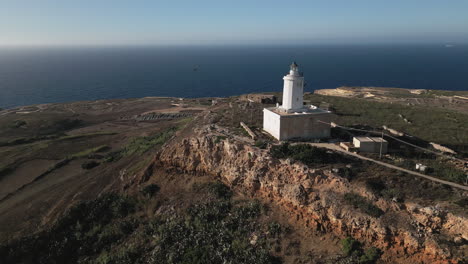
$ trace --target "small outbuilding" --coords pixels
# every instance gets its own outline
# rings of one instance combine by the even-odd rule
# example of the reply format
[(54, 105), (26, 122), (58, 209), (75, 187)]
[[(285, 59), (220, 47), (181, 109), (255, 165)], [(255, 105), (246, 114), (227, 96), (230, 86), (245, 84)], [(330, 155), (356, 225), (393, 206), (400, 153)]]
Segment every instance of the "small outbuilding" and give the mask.
[(382, 150), (382, 154), (387, 153), (388, 147), (388, 142), (384, 139), (380, 137), (354, 137), (353, 140), (353, 145), (361, 152), (376, 153), (380, 153), (381, 149)]

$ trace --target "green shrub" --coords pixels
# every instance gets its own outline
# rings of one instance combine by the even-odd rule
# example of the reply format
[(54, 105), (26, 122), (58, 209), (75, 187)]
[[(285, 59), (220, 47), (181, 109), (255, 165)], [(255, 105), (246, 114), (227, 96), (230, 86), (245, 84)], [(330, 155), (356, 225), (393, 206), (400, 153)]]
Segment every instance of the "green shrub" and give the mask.
[(139, 257), (140, 257), (142, 253), (133, 245), (126, 245), (114, 251), (109, 252), (107, 251), (103, 251), (93, 263), (98, 264), (112, 264), (116, 263), (121, 264), (131, 264), (138, 263), (137, 261)]
[(1, 167), (0, 170), (0, 177), (4, 176), (14, 171), (14, 168), (12, 167), (6, 166), (8, 167)]
[(260, 140), (259, 140), (255, 142), (255, 146), (261, 149), (266, 149), (268, 145), (268, 143), (264, 141)]
[(339, 242), (341, 242), (342, 249), (344, 253), (346, 256), (350, 256), (355, 252), (361, 251), (360, 250), (360, 248), (361, 246), (359, 242), (350, 237), (346, 237), (348, 238), (343, 239)]
[(82, 169), (89, 170), (99, 165), (100, 165), (100, 163), (95, 161), (87, 161), (85, 162), (81, 165)]
[(286, 158), (290, 158), (294, 160), (299, 161), (307, 165), (311, 165), (337, 163), (341, 162), (344, 163), (349, 163), (354, 161), (352, 159), (343, 155), (320, 148), (304, 144), (292, 145), (285, 143), (277, 146), (273, 146), (270, 150), (270, 154), (275, 158), (283, 159)]
[(208, 189), (211, 192), (216, 195), (216, 197), (225, 199), (229, 199), (231, 198), (233, 194), (229, 187), (224, 184), (220, 182), (216, 182), (216, 183), (209, 184)]
[(382, 181), (382, 180), (374, 178), (373, 178), (366, 180), (366, 187), (370, 189), (372, 192), (376, 194), (380, 194), (382, 190), (384, 190), (386, 186), (385, 185)]
[(146, 186), (140, 191), (146, 196), (151, 197), (156, 193), (159, 192), (160, 188), (158, 185), (154, 184), (150, 184)]
[(444, 164), (444, 162), (443, 161), (435, 160), (427, 160), (422, 163), (427, 164), (432, 170), (427, 174), (449, 181), (459, 183), (464, 183), (467, 177), (465, 172), (464, 171), (453, 166), (448, 164)]
[(342, 176), (347, 179), (351, 179), (355, 176), (356, 176), (357, 173), (355, 169), (351, 168), (344, 168), (343, 171)]
[(27, 125), (26, 121), (22, 120), (16, 120), (9, 126), (12, 128), (19, 128), (23, 126)]
[(457, 204), (459, 206), (464, 207), (468, 207), (468, 197), (464, 197), (466, 198), (462, 198), (456, 201), (455, 204)]
[(101, 152), (109, 149), (109, 146), (105, 145), (101, 145), (99, 146), (87, 149), (84, 150), (73, 154), (68, 157), (70, 159), (75, 159), (87, 157), (92, 154), (96, 153), (97, 152)]
[(393, 188), (389, 188), (391, 189), (386, 189), (382, 190), (381, 195), (385, 198), (390, 200), (391, 199), (395, 199), (398, 201), (403, 201), (404, 197), (404, 195), (399, 189)]
[(109, 153), (105, 155), (104, 160), (106, 162), (111, 162), (116, 161), (122, 158), (122, 151), (120, 150), (121, 151), (117, 151), (109, 152)]
[(278, 237), (281, 233), (282, 232), (282, 228), (281, 224), (280, 224), (276, 222), (271, 222), (268, 226), (268, 230), (270, 234), (274, 237)]
[(216, 136), (215, 143), (218, 143), (225, 140), (226, 139), (228, 138), (225, 136)]
[(379, 208), (374, 205), (369, 201), (365, 198), (355, 193), (345, 193), (344, 198), (346, 203), (351, 205), (362, 210), (364, 212), (371, 216), (376, 217), (380, 217), (384, 212)]
[(250, 201), (252, 202), (248, 202), (247, 205), (235, 208), (234, 212), (238, 217), (247, 219), (256, 217), (260, 214), (261, 210), (261, 204), (257, 201)]
[(359, 262), (365, 264), (372, 264), (376, 262), (380, 257), (381, 255), (381, 251), (378, 249), (374, 247), (372, 247), (365, 250), (364, 254), (360, 256)]

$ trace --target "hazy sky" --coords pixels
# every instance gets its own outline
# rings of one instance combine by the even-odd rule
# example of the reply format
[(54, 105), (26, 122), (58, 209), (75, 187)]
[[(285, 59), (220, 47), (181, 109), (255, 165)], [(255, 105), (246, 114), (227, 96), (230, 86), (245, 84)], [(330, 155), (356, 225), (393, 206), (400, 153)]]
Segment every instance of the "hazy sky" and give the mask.
[(451, 43), (468, 42), (468, 0), (281, 0), (169, 0), (165, 1), (151, 0), (0, 0), (0, 45), (113, 45), (190, 44), (229, 44), (336, 43), (377, 43), (412, 42), (434, 42)]

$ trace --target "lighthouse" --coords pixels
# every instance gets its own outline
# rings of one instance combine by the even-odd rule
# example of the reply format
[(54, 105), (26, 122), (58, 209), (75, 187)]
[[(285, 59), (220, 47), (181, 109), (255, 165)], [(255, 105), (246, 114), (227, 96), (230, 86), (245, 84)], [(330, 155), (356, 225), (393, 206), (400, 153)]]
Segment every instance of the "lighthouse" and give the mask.
[(304, 139), (315, 139), (326, 138), (330, 136), (330, 132), (331, 112), (324, 110), (312, 105), (304, 105), (303, 95), (304, 93), (304, 79), (303, 75), (299, 70), (299, 65), (294, 61), (290, 66), (289, 73), (283, 77), (284, 82), (283, 89), (283, 96), (282, 105), (276, 107), (264, 108), (263, 129), (272, 136), (279, 140)]
[(290, 66), (289, 74), (283, 77), (284, 82), (283, 91), (283, 101), (281, 108), (288, 112), (293, 112), (303, 108), (304, 79), (303, 75), (299, 71), (297, 63), (293, 62)]

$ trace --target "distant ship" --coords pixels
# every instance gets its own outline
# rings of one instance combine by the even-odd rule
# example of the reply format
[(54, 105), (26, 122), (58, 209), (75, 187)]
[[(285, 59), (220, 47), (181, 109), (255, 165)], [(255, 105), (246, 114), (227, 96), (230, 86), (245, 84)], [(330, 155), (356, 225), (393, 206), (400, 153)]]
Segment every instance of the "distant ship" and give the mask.
[(193, 70), (194, 71), (198, 71), (199, 67), (198, 65), (194, 67)]
[(445, 47), (447, 48), (451, 48), (455, 46), (456, 45), (450, 44), (446, 44)]

